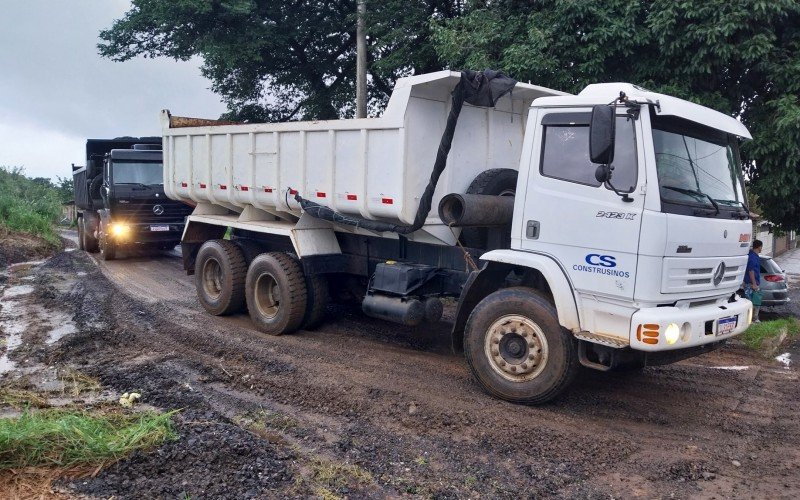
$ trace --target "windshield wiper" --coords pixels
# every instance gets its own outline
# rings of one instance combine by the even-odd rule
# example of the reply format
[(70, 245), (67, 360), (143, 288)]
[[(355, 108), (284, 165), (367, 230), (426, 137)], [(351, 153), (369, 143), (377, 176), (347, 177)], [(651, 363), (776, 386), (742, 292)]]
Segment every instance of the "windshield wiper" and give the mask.
[(122, 185), (133, 185), (142, 187), (149, 190), (155, 189), (153, 186), (138, 182), (116, 182), (113, 184)]
[(667, 189), (678, 192), (682, 194), (690, 195), (709, 200), (716, 212), (715, 215), (719, 215), (720, 211), (718, 203), (711, 197), (709, 195), (698, 190), (694, 190), (673, 186), (661, 186), (662, 188)]
[(750, 212), (749, 208), (743, 201), (735, 200), (717, 200), (720, 202), (725, 204), (738, 205), (742, 206), (742, 210), (737, 210), (735, 213), (745, 219), (750, 217)]

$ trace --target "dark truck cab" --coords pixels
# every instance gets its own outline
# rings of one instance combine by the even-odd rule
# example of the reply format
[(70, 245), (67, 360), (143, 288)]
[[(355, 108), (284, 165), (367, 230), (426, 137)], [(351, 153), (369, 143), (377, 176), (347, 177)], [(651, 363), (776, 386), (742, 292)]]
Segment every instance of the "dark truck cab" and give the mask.
[(91, 252), (99, 251), (105, 260), (115, 259), (118, 252), (135, 249), (152, 250), (169, 250), (179, 243), (183, 232), (185, 217), (191, 213), (192, 207), (181, 202), (170, 200), (165, 195), (163, 187), (163, 172), (161, 142), (160, 138), (126, 138), (108, 139), (88, 139), (86, 147), (86, 167), (72, 167), (75, 184), (75, 200), (78, 211), (79, 248)]

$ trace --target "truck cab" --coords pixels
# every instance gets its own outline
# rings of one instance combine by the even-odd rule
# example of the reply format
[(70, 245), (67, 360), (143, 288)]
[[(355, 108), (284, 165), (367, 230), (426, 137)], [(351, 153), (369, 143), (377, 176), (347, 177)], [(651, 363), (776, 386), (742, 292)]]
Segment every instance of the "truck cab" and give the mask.
[(171, 249), (179, 243), (184, 226), (184, 219), (192, 210), (191, 206), (166, 198), (163, 186), (163, 165), (160, 139), (156, 142), (137, 139), (91, 140), (87, 141), (87, 167), (75, 170), (76, 187), (76, 204), (80, 197), (78, 227), (81, 247), (88, 251), (99, 251), (105, 260), (115, 259), (119, 250), (125, 251), (134, 249), (157, 250)]
[[(510, 249), (491, 251), (481, 256), (484, 261), (538, 268), (553, 266), (567, 294), (552, 290), (561, 324), (579, 338), (581, 362), (602, 369), (630, 363), (643, 365), (688, 356), (718, 346), (721, 341), (743, 332), (751, 324), (751, 303), (736, 296), (744, 275), (752, 228), (744, 190), (738, 142), (751, 136), (741, 122), (716, 111), (628, 84), (612, 83), (589, 86), (577, 96), (544, 97), (534, 101), (528, 120), (528, 139), (521, 158)], [(601, 127), (611, 132), (613, 159), (606, 164), (593, 163), (591, 146)], [(592, 120), (596, 108), (608, 107), (610, 101), (613, 112), (604, 123)]]

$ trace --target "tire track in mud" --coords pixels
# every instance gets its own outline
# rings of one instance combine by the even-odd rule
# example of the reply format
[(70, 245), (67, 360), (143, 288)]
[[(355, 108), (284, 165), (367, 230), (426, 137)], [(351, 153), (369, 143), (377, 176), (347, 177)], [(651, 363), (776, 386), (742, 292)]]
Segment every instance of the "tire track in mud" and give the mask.
[[(649, 368), (634, 374), (582, 373), (574, 388), (554, 403), (540, 407), (522, 407), (489, 398), (474, 383), (462, 359), (449, 353), (448, 325), (442, 324), (426, 332), (382, 323), (341, 308), (333, 309), (330, 321), (318, 330), (273, 338), (253, 330), (246, 315), (225, 318), (209, 317), (195, 301), (192, 277), (185, 276), (178, 259), (165, 257), (148, 260), (98, 262), (99, 269), (114, 282), (82, 280), (83, 308), (91, 309), (97, 300), (113, 318), (106, 331), (86, 329), (64, 345), (64, 355), (80, 359), (109, 384), (145, 383), (151, 402), (165, 407), (205, 405), (229, 421), (257, 408), (286, 415), (298, 423), (290, 429), (272, 430), (278, 442), (335, 460), (355, 463), (371, 473), (377, 484), (350, 494), (373, 496), (408, 494), (448, 496), (588, 496), (701, 497), (750, 495), (791, 498), (800, 495), (796, 473), (800, 440), (795, 416), (800, 408), (796, 373), (732, 347), (669, 367)], [(84, 254), (69, 257), (77, 269), (94, 267)], [(748, 365), (750, 369), (739, 371), (714, 369), (718, 365)]]

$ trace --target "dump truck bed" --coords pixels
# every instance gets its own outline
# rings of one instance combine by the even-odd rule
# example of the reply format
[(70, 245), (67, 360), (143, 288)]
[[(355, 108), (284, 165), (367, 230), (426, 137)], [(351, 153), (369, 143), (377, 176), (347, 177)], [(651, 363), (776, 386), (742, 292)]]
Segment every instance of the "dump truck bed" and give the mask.
[[(165, 193), (172, 199), (219, 206), (238, 214), (250, 206), (290, 221), (300, 216), (300, 206), (291, 196), (296, 190), (304, 198), (327, 206), (338, 212), (367, 218), (408, 224), (412, 222), (431, 172), (450, 108), (450, 94), (460, 80), (459, 72), (444, 71), (399, 79), (385, 111), (379, 118), (261, 124), (241, 124), (175, 117), (167, 111), (162, 112)], [(519, 82), (512, 92), (502, 97), (493, 109), (464, 105), (455, 134), (447, 166), (439, 182), (433, 201), (434, 208), (443, 195), (454, 192), (463, 193), (481, 171), (496, 168), (518, 169), (528, 111), (533, 100), (543, 96), (565, 95), (558, 91)], [(445, 244), (456, 243), (452, 231), (444, 225), (433, 210), (421, 230), (409, 237), (413, 240)]]

